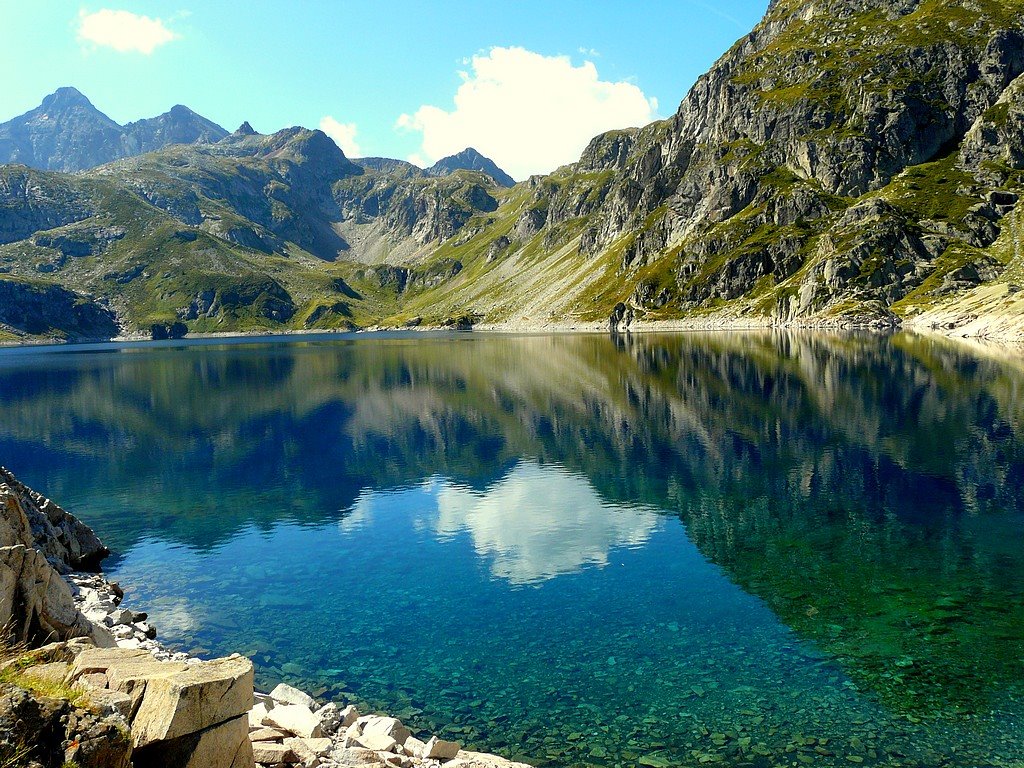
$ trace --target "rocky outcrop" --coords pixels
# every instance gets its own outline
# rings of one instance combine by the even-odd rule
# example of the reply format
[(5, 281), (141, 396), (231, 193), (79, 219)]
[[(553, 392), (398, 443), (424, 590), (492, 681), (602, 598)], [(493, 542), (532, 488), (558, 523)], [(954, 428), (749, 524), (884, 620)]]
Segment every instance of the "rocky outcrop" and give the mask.
[(426, 171), (429, 175), (438, 176), (445, 176), (459, 170), (478, 171), (484, 173), (496, 182), (499, 186), (508, 188), (515, 185), (515, 180), (495, 164), (493, 160), (483, 155), (473, 148), (468, 148), (458, 153), (444, 158), (438, 161)]
[(72, 764), (82, 768), (129, 768), (131, 751), (130, 741), (119, 717), (98, 713), (51, 696), (41, 696), (11, 683), (0, 683), (0, 764), (14, 766), (29, 766), (33, 768), (64, 768)]
[(119, 328), (115, 314), (108, 308), (58, 285), (39, 282), (24, 282), (0, 277), (0, 327), (5, 326), (19, 335), (44, 336), (67, 340), (104, 340), (112, 338), (118, 334)]
[(206, 662), (158, 661), (147, 650), (118, 649), (85, 649), (75, 659), (66, 679), (91, 694), (111, 691), (128, 698), (128, 721), (133, 746), (132, 763), (136, 768), (240, 768), (253, 765), (247, 715), (253, 704), (253, 669), (250, 660), (237, 656)]
[(114, 646), (113, 637), (103, 629), (92, 624), (77, 608), (69, 587), (62, 577), (53, 568), (41, 552), (22, 544), (0, 548), (0, 625), (6, 633), (9, 641), (33, 646), (71, 638), (85, 637), (102, 646)]
[(12, 546), (20, 544), (34, 548), (43, 554), (52, 566), (61, 572), (98, 570), (101, 561), (109, 555), (109, 551), (90, 528), (51, 500), (24, 485), (6, 468), (0, 466), (0, 508), (4, 509), (0, 523), (0, 546)]

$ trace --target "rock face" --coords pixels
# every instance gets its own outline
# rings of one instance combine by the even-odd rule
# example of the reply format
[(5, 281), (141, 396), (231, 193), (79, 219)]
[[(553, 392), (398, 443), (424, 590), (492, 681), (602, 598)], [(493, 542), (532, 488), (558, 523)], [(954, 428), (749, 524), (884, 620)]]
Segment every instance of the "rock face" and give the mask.
[(515, 185), (515, 181), (489, 158), (483, 155), (473, 148), (467, 148), (461, 152), (441, 159), (427, 170), (428, 175), (443, 176), (448, 175), (457, 170), (479, 171), (489, 176), (500, 186), (508, 188)]
[(67, 171), (79, 171), (129, 156), (141, 154), (173, 144), (217, 141), (228, 134), (224, 129), (180, 105), (157, 117), (121, 126), (94, 107), (84, 95), (73, 87), (63, 87), (45, 98), (39, 107), (0, 125), (0, 163), (19, 163), (39, 169)]
[(118, 334), (119, 328), (115, 315), (108, 309), (58, 285), (43, 285), (0, 278), (0, 327), (6, 326), (18, 334), (32, 336), (48, 336), (68, 340), (104, 340), (112, 338)]
[(93, 697), (111, 691), (129, 697), (131, 704), (128, 720), (133, 746), (132, 761), (135, 768), (241, 768), (253, 765), (247, 714), (253, 704), (253, 669), (250, 661), (238, 656), (206, 662), (190, 663), (159, 661), (146, 651), (119, 648), (84, 650), (74, 661), (66, 680), (82, 687)]
[(100, 563), (110, 553), (91, 529), (55, 503), (24, 485), (5, 468), (0, 466), (0, 505), (3, 509), (3, 518), (0, 522), (0, 547), (21, 544), (34, 547), (45, 555), (50, 564), (62, 573), (78, 570), (90, 571), (98, 570)]
[(37, 765), (46, 768), (63, 768), (72, 762), (80, 768), (130, 768), (131, 744), (116, 718), (96, 714), (56, 699), (38, 697), (14, 685), (2, 684), (0, 688), (0, 760), (5, 765)]
[(77, 608), (68, 585), (39, 551), (21, 544), (0, 548), (0, 626), (5, 626), (13, 642), (36, 645), (72, 638), (85, 637), (100, 645), (109, 646), (115, 644), (108, 632), (90, 623)]

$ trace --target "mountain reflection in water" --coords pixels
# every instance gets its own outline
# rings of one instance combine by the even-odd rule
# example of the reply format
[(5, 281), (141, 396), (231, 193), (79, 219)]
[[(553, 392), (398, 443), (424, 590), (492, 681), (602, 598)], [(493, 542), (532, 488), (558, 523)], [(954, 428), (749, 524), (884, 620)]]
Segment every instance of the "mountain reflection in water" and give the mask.
[[(463, 741), (556, 763), (631, 764), (648, 752), (675, 761), (770, 762), (804, 752), (821, 761), (919, 765), (954, 747), (981, 765), (1024, 760), (1020, 727), (1024, 674), (1024, 365), (1012, 355), (902, 334), (887, 338), (773, 333), (717, 333), (619, 339), (590, 336), (417, 336), (333, 341), (0, 354), (0, 457), (21, 477), (84, 517), (119, 555), (112, 571), (154, 615), (165, 639), (214, 652), (252, 652), (265, 682), (288, 679), (435, 723)], [(845, 743), (827, 757), (796, 738), (816, 733), (876, 746), (859, 751)]]

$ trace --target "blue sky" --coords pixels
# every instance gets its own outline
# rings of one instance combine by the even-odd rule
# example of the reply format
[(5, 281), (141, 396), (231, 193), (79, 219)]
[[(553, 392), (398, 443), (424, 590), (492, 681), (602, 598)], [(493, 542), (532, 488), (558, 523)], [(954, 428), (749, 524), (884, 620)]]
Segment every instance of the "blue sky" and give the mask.
[(0, 0), (0, 65), (8, 75), (0, 81), (0, 122), (32, 108), (59, 85), (74, 85), (119, 123), (155, 115), (180, 102), (231, 130), (247, 119), (262, 133), (293, 125), (326, 128), (351, 156), (385, 155), (429, 163), (461, 143), (475, 145), (520, 178), (575, 159), (587, 138), (601, 131), (671, 115), (698, 75), (762, 17), (768, 0), (650, 0), (644, 3), (558, 0), (495, 3), (442, 0), (434, 2), (331, 2), (327, 0), (258, 0), (249, 3), (188, 0), (83, 4), (79, 2)]

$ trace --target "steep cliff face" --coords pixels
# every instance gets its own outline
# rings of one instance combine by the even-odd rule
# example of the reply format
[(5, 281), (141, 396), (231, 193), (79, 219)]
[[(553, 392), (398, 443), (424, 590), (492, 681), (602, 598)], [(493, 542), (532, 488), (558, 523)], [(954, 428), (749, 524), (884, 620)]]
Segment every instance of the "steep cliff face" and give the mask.
[[(780, 0), (771, 6), (764, 21), (699, 80), (671, 120), (642, 129), (598, 136), (568, 175), (573, 185), (542, 183), (528, 211), (547, 210), (544, 226), (550, 228), (580, 216), (588, 217), (578, 245), (581, 255), (614, 255), (601, 297), (605, 306), (615, 296), (654, 316), (735, 305), (736, 311), (787, 318), (836, 313), (886, 311), (944, 268), (943, 256), (959, 246), (986, 248), (998, 237), (1000, 219), (1016, 195), (1001, 195), (1002, 205), (992, 203), (993, 189), (1009, 182), (1021, 159), (1006, 135), (1013, 132), (1012, 105), (1020, 99), (1014, 82), (1024, 69), (1024, 40), (1015, 3), (977, 1), (966, 7), (926, 1), (856, 0), (801, 2)], [(994, 162), (1009, 170), (999, 175), (987, 168)], [(989, 125), (998, 118), (1008, 129)]]

